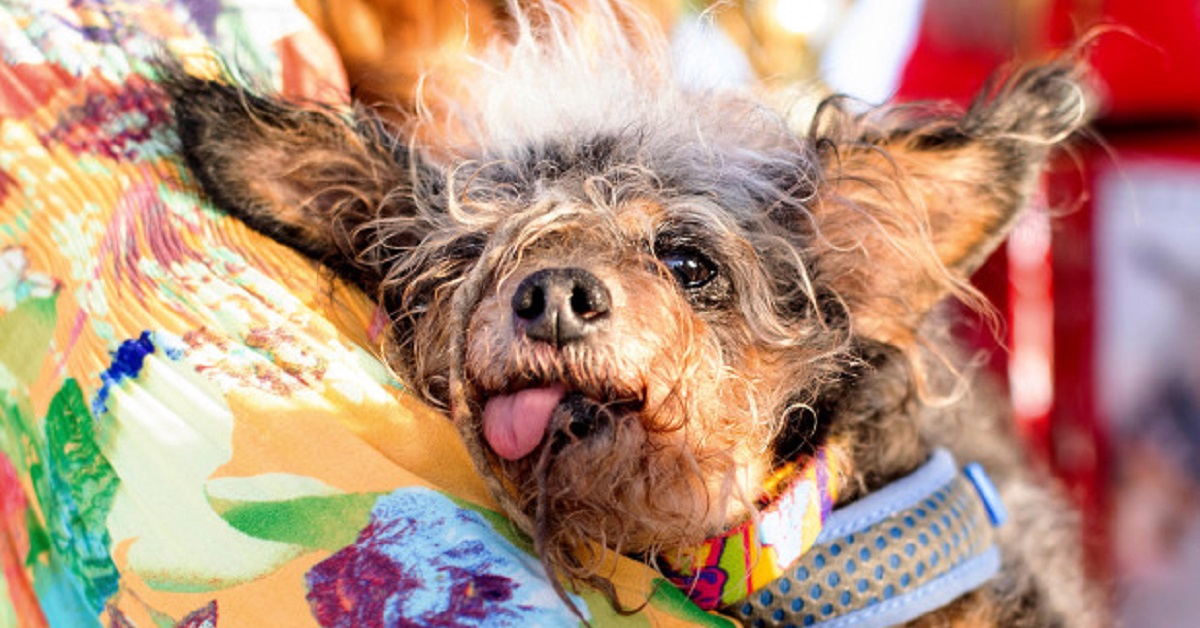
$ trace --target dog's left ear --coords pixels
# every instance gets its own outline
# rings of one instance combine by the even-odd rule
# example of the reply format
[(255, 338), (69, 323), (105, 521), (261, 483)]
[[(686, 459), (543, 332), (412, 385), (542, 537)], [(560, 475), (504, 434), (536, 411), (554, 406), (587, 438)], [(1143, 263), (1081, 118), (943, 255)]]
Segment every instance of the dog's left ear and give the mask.
[[(184, 157), (208, 196), (223, 209), (241, 218), (251, 227), (328, 265), (334, 272), (373, 293), (386, 272), (384, 262), (404, 245), (420, 240), (420, 235), (397, 225), (414, 225), (419, 182), (441, 183), (430, 168), (415, 166), (405, 143), (374, 114), (256, 95), (227, 81), (203, 80), (167, 67), (163, 84), (171, 97)], [(385, 239), (372, 226), (382, 219), (394, 225)]]
[(919, 109), (901, 107), (854, 117), (833, 107), (818, 114), (813, 130), (826, 180), (818, 191), (818, 206), (814, 209), (817, 270), (846, 303), (856, 333), (900, 346), (911, 342), (922, 317), (949, 293), (964, 294), (967, 279), (1007, 235), (1017, 216), (1033, 195), (1050, 151), (1087, 121), (1087, 106), (1077, 67), (1052, 64), (1023, 71), (993, 93), (985, 93), (962, 115), (931, 115)]

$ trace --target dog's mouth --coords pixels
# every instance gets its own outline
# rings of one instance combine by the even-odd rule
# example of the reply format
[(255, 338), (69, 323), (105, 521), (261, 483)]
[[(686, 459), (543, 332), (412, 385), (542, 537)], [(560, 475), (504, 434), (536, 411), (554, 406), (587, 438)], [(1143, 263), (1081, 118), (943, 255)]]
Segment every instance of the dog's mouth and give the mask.
[(561, 446), (573, 441), (581, 441), (603, 432), (621, 417), (638, 412), (643, 404), (637, 400), (603, 402), (558, 382), (540, 386), (533, 386), (490, 396), (485, 403), (482, 418), (482, 430), (484, 439), (495, 454), (506, 460), (515, 461), (528, 455), (549, 439), (551, 446)]
[(566, 396), (566, 390), (561, 384), (520, 390), (509, 394), (496, 395), (487, 400), (483, 413), (482, 422), (484, 439), (497, 455), (508, 460), (517, 460), (531, 453), (543, 439), (554, 415)]

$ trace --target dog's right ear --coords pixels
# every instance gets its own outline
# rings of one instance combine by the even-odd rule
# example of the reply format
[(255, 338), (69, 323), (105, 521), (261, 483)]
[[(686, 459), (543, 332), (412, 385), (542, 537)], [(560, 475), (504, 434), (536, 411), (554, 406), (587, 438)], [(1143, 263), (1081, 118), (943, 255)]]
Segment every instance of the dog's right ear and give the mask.
[(397, 218), (413, 214), (414, 196), (413, 181), (421, 179), (413, 169), (406, 145), (375, 116), (361, 111), (348, 112), (324, 106), (264, 98), (228, 83), (200, 79), (176, 72), (163, 82), (173, 102), (177, 128), (186, 162), (209, 197), (223, 209), (241, 218), (251, 227), (322, 262), (371, 293), (379, 286), (391, 243), (378, 241), (369, 225), (381, 218)]
[(912, 346), (921, 323), (938, 302), (952, 294), (975, 304), (980, 302), (967, 280), (1007, 235), (1034, 194), (1052, 152), (1088, 121), (1091, 113), (1084, 68), (1067, 59), (1017, 71), (997, 89), (985, 90), (965, 113), (924, 105), (897, 106), (856, 114), (842, 107), (836, 98), (819, 112), (812, 131), (826, 176), (815, 212), (819, 237), (814, 238), (818, 269), (849, 310), (857, 334), (898, 346)]

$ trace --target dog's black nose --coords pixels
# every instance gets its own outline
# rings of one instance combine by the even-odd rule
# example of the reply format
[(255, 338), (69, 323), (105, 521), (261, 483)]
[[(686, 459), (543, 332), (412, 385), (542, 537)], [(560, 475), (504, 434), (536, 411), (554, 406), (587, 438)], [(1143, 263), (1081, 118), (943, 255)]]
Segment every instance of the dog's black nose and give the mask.
[(519, 327), (527, 337), (561, 347), (586, 336), (608, 317), (611, 303), (610, 293), (604, 284), (592, 274), (580, 268), (550, 268), (534, 272), (519, 284), (510, 303)]

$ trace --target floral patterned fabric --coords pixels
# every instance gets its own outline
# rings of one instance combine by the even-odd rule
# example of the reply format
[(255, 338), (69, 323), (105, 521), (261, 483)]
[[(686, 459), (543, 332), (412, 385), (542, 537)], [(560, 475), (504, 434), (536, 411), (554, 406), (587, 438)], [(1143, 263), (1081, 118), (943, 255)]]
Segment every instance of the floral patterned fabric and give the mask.
[[(148, 60), (163, 54), (201, 60), (212, 49), (242, 71), (289, 95), (337, 101), (345, 99), (345, 80), (334, 53), (295, 7), (271, 0), (9, 0), (0, 3), (0, 567), (0, 626), (376, 626), (577, 625), (579, 620), (557, 596), (525, 540), (496, 511), (449, 422), (408, 395), (374, 354), (382, 322), (369, 300), (301, 256), (250, 231), (203, 200), (179, 158), (169, 112)], [(574, 604), (597, 625), (726, 624), (696, 608), (647, 568), (627, 559), (613, 559), (614, 580), (628, 607), (648, 601), (641, 613), (621, 618), (596, 592), (578, 592)]]

